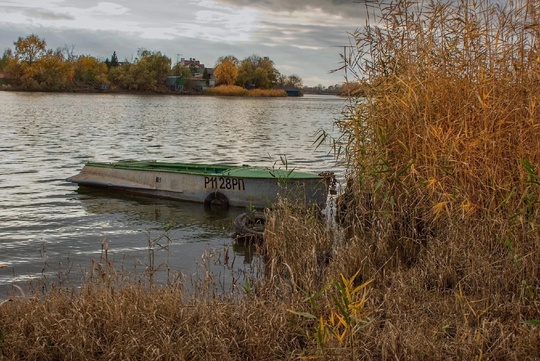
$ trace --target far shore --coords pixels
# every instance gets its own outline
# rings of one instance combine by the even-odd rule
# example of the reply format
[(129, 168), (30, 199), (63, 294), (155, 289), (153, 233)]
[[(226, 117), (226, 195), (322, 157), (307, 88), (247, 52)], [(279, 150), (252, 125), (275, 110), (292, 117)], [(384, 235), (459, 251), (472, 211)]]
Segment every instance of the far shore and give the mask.
[[(30, 89), (19, 87), (15, 87), (8, 85), (0, 85), (0, 91), (46, 93), (71, 93), (104, 94), (125, 94), (148, 95), (166, 95), (189, 96), (232, 96), (228, 94), (204, 94), (203, 92), (193, 91), (178, 91), (170, 90), (166, 87), (153, 91), (144, 91), (128, 90), (110, 89), (104, 90), (93, 88), (77, 88), (60, 90), (42, 89)], [(302, 95), (298, 96), (290, 96), (284, 95), (280, 97), (300, 97), (304, 95), (331, 95), (340, 96), (340, 94), (326, 90), (324, 91), (316, 92), (308, 90), (306, 91), (302, 90)], [(276, 95), (259, 95), (256, 97), (276, 97)], [(253, 95), (245, 94), (246, 95), (236, 94), (233, 96), (244, 96), (248, 97)]]

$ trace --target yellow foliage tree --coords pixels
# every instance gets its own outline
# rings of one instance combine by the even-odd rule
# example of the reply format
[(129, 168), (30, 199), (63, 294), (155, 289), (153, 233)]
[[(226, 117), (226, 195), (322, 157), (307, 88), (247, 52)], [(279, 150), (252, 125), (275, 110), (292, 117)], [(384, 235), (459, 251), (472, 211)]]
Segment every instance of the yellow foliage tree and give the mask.
[(48, 54), (42, 57), (31, 66), (34, 67), (38, 70), (34, 74), (34, 79), (37, 83), (39, 88), (51, 90), (60, 90), (68, 88), (71, 84), (73, 80), (74, 74), (72, 63), (64, 61), (60, 55), (49, 52)]
[(33, 34), (25, 38), (19, 37), (17, 41), (14, 43), (15, 47), (15, 54), (18, 59), (29, 64), (33, 64), (38, 59), (46, 54), (46, 41)]
[(214, 75), (216, 79), (216, 84), (219, 85), (223, 84), (226, 85), (231, 85), (235, 84), (238, 74), (238, 61), (235, 57), (231, 56), (227, 56), (219, 59), (216, 66), (214, 70)]
[(92, 56), (79, 56), (74, 62), (74, 81), (79, 84), (93, 85), (100, 84), (104, 84), (108, 83), (107, 76), (107, 67), (105, 63)]

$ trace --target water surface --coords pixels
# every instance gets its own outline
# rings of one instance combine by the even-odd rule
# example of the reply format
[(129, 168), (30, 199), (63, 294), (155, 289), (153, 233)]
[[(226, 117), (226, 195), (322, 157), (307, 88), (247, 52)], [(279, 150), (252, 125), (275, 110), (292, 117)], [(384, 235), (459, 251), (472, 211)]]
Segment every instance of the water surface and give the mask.
[[(313, 144), (320, 129), (333, 133), (333, 122), (339, 118), (345, 100), (331, 96), (306, 96), (302, 98), (269, 98), (117, 95), (105, 94), (63, 94), (0, 92), (0, 222), (0, 297), (4, 296), (11, 284), (45, 276), (52, 277), (65, 268), (88, 269), (92, 260), (99, 259), (104, 242), (108, 245), (109, 256), (124, 265), (142, 270), (149, 265), (149, 242), (167, 234), (159, 243), (167, 243), (169, 249), (154, 252), (156, 264), (167, 264), (174, 270), (188, 274), (193, 273), (205, 250), (232, 247), (232, 222), (242, 209), (213, 213), (205, 212), (201, 205), (183, 202), (152, 199), (118, 193), (80, 189), (64, 179), (79, 172), (86, 161), (111, 162), (124, 159), (243, 164), (316, 171), (332, 170), (339, 172), (328, 146), (315, 148)], [(244, 257), (242, 249), (234, 248), (240, 261)]]

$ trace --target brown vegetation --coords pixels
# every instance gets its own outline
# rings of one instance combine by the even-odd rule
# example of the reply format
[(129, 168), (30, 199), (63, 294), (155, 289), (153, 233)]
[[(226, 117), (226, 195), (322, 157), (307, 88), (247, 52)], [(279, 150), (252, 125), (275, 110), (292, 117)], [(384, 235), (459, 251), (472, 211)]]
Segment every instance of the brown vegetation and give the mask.
[(254, 97), (286, 97), (287, 93), (283, 90), (279, 89), (253, 89), (249, 90), (249, 96)]
[(246, 89), (242, 87), (233, 85), (221, 85), (211, 88), (205, 88), (202, 92), (206, 95), (210, 95), (231, 96), (244, 96), (248, 95), (249, 91)]
[(115, 273), (108, 273), (95, 282), (88, 281), (75, 295), (73, 291), (54, 289), (41, 298), (19, 299), (1, 306), (0, 317), (1, 337), (0, 350), (3, 359), (16, 360), (161, 360), (234, 360), (285, 358), (289, 351), (299, 346), (292, 335), (284, 330), (288, 327), (287, 311), (277, 312), (272, 303), (276, 298), (275, 294), (265, 298), (259, 297), (237, 301), (233, 296), (211, 297), (204, 293), (189, 298), (178, 283), (159, 288), (146, 287), (139, 283), (130, 284), (118, 278), (122, 285), (117, 288), (109, 279)]
[(285, 203), (268, 213), (264, 243), (259, 247), (261, 268), (229, 292), (215, 294), (211, 276), (201, 280), (193, 293), (172, 285), (163, 288), (129, 284), (111, 285), (105, 275), (77, 292), (55, 290), (37, 299), (18, 298), (0, 305), (0, 353), (7, 359), (114, 359), (265, 360), (269, 359), (378, 360), (536, 360), (540, 358), (540, 240), (538, 230), (540, 185), (539, 66), (538, 38), (540, 9), (534, 0), (500, 9), (485, 1), (452, 4), (436, 2), (422, 9), (416, 3), (401, 1), (382, 9), (381, 24), (354, 33), (357, 57), (350, 59), (351, 70), (366, 76), (359, 80), (367, 97), (355, 99), (340, 125), (343, 136), (334, 143), (348, 162), (348, 186), (334, 211), (338, 216), (339, 227), (321, 218), (315, 212)]
[(272, 89), (253, 89), (249, 90), (239, 86), (231, 85), (218, 85), (220, 86), (206, 88), (202, 91), (206, 95), (233, 96), (239, 96), (262, 97), (286, 97), (287, 95), (284, 90)]

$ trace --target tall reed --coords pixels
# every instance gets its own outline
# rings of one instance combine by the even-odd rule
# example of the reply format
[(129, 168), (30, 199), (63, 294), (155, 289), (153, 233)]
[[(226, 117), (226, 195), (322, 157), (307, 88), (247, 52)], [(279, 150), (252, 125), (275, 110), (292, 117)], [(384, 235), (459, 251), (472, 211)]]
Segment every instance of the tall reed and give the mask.
[[(352, 34), (352, 50), (345, 59), (348, 71), (362, 87), (339, 125), (343, 135), (334, 143), (343, 153), (348, 165), (348, 190), (340, 199), (339, 220), (345, 229), (340, 269), (357, 258), (363, 259), (364, 276), (374, 277), (384, 314), (381, 318), (380, 347), (389, 358), (484, 358), (531, 357), (538, 354), (539, 333), (525, 321), (539, 318), (540, 286), (539, 188), (540, 146), (540, 56), (538, 45), (540, 26), (540, 4), (536, 1), (495, 3), (489, 1), (417, 2), (398, 1), (379, 3), (367, 26)], [(510, 338), (518, 348), (510, 351)]]
[[(540, 56), (538, 52), (539, 6), (535, 1), (509, 2), (504, 8), (489, 1), (429, 2), (419, 3), (398, 1), (384, 7), (380, 22), (375, 22), (353, 34), (356, 52), (349, 65), (360, 78), (364, 97), (351, 109), (348, 120), (341, 123), (347, 142), (348, 158), (354, 180), (362, 189), (371, 188), (374, 196), (383, 197), (382, 202), (407, 195), (415, 208), (422, 207), (422, 216), (429, 221), (442, 218), (464, 219), (497, 215), (512, 219), (523, 225), (537, 217), (538, 179), (537, 168), (540, 162), (538, 90), (540, 86)], [(379, 182), (384, 182), (387, 195), (377, 191)]]

